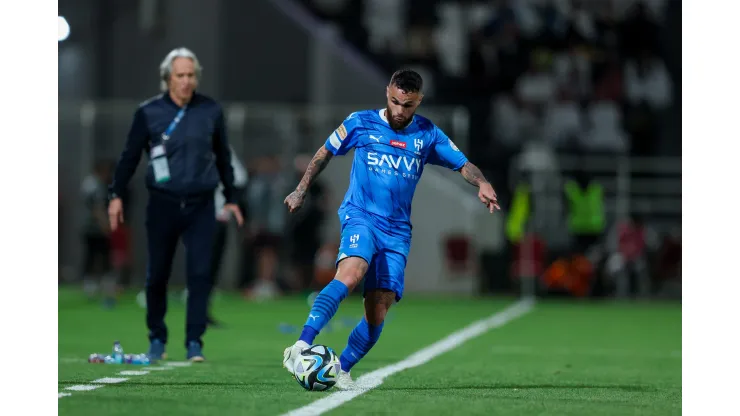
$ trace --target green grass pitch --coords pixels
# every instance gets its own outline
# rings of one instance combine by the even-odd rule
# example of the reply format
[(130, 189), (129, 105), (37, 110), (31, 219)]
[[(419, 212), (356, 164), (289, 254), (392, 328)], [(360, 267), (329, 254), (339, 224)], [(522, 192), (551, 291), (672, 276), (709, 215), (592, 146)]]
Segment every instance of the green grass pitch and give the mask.
[[(681, 415), (681, 305), (676, 303), (625, 304), (543, 300), (530, 312), (423, 364), (388, 377), (383, 384), (327, 413), (333, 415), (424, 414), (507, 415)], [(298, 333), (286, 333), (285, 326), (301, 327), (309, 309), (303, 296), (258, 303), (247, 302), (234, 295), (221, 295), (215, 302), (215, 315), (226, 323), (225, 328), (209, 330), (205, 338), (206, 363), (124, 377), (118, 373), (125, 370), (146, 370), (147, 366), (88, 364), (85, 359), (92, 352), (109, 353), (114, 340), (120, 340), (127, 354), (145, 352), (148, 346), (143, 310), (135, 303), (133, 294), (125, 296), (114, 310), (103, 310), (98, 303), (88, 302), (78, 290), (59, 288), (59, 347), (58, 392), (72, 394), (58, 399), (59, 415), (279, 415), (304, 406), (333, 392), (305, 392), (281, 366), (283, 349), (294, 342)], [(511, 299), (409, 296), (393, 308), (377, 346), (353, 369), (353, 378), (398, 361), (474, 321), (492, 315), (516, 301)], [(342, 352), (353, 322), (362, 315), (361, 298), (351, 296), (341, 305), (330, 331), (322, 332), (316, 341)], [(167, 317), (171, 337), (167, 348), (170, 361), (184, 361), (184, 305), (172, 300)], [(67, 391), (68, 386), (85, 385), (104, 377), (123, 377), (129, 380), (90, 391)]]

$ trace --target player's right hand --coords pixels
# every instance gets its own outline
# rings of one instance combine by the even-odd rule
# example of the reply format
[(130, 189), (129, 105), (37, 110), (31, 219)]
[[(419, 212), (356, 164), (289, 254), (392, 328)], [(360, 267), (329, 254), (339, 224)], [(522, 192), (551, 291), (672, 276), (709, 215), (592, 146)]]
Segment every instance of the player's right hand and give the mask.
[(495, 209), (501, 209), (498, 203), (497, 196), (490, 183), (484, 183), (480, 184), (479, 188), (479, 192), (478, 196), (481, 202), (488, 208), (490, 213), (493, 213)]
[(304, 199), (304, 194), (296, 190), (294, 191), (285, 198), (284, 202), (288, 207), (290, 213), (294, 213), (302, 206)]
[(115, 198), (110, 201), (108, 209), (108, 217), (111, 231), (115, 231), (118, 227), (119, 223), (124, 223), (123, 211), (123, 207), (121, 198)]

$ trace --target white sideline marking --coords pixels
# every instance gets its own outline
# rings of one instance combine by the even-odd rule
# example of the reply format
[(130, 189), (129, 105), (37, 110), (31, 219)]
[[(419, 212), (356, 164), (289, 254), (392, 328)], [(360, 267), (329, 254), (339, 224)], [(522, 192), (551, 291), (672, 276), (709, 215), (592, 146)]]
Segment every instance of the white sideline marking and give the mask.
[(78, 391), (90, 391), (99, 388), (103, 387), (103, 385), (76, 385), (65, 388), (65, 390)]
[(125, 370), (127, 371), (123, 371), (119, 372), (120, 375), (135, 376), (137, 376), (149, 374), (149, 371), (143, 371), (129, 370)]
[(186, 367), (191, 365), (192, 363), (188, 361), (183, 361), (185, 362), (165, 362), (164, 364), (165, 366), (174, 367)]
[(129, 379), (127, 378), (121, 378), (105, 377), (107, 378), (102, 378), (92, 381), (92, 383), (105, 384), (115, 384), (123, 382)]
[(561, 348), (545, 346), (541, 348), (537, 347), (520, 345), (511, 345), (509, 346), (494, 346), (491, 350), (492, 354), (505, 355), (519, 355), (542, 356), (551, 357), (555, 355), (566, 356), (587, 356), (613, 358), (663, 359), (681, 359), (681, 351), (659, 352), (651, 352), (611, 348), (590, 348), (582, 349), (561, 347)]
[(313, 415), (318, 415), (336, 408), (349, 401), (382, 384), (385, 378), (406, 369), (422, 365), (436, 357), (455, 348), (472, 339), (492, 329), (500, 327), (530, 311), (535, 303), (530, 300), (523, 300), (487, 318), (477, 321), (433, 344), (413, 354), (401, 361), (391, 365), (377, 369), (360, 377), (355, 382), (357, 387), (353, 390), (338, 391), (302, 407), (285, 414), (284, 416)]
[[(76, 385), (65, 388), (65, 390), (78, 391), (88, 391), (97, 389), (103, 387), (107, 384), (115, 384), (127, 381), (130, 378), (112, 377), (105, 377), (93, 381), (90, 383), (98, 383), (93, 385)], [(117, 374), (124, 375), (146, 375), (152, 370), (158, 371), (165, 370), (172, 370), (176, 368), (190, 366), (192, 362), (169, 362), (164, 363), (164, 367), (147, 367), (146, 371), (142, 370), (127, 370), (121, 371)], [(58, 399), (59, 399), (73, 395), (71, 393), (59, 392), (58, 395)]]

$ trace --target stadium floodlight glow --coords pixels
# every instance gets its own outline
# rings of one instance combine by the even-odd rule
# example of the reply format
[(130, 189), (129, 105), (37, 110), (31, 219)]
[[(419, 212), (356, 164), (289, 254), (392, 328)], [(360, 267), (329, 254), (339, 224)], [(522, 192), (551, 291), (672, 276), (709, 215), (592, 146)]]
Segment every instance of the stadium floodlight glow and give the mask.
[(65, 40), (69, 37), (70, 33), (70, 27), (66, 19), (62, 16), (58, 16), (58, 41), (60, 42)]

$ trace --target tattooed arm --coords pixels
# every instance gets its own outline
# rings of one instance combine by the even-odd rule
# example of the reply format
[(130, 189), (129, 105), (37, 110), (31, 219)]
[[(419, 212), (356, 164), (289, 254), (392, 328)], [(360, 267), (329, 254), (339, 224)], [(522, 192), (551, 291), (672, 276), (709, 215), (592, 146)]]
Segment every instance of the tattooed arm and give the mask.
[(483, 174), (477, 166), (468, 161), (463, 166), (460, 171), (465, 180), (471, 184), (475, 186), (480, 186), (481, 183), (488, 183)]
[(463, 166), (460, 171), (465, 180), (471, 184), (479, 188), (478, 196), (481, 202), (488, 208), (491, 213), (493, 213), (494, 209), (501, 209), (498, 203), (496, 194), (491, 185), (485, 178), (480, 169), (470, 162), (468, 161)]
[(297, 211), (302, 205), (307, 191), (310, 186), (328, 164), (333, 155), (323, 145), (313, 157), (300, 182), (295, 190), (291, 194), (287, 196), (284, 202), (288, 206), (291, 213)]

